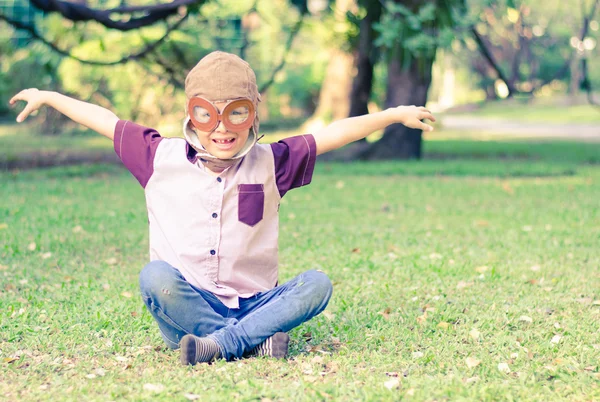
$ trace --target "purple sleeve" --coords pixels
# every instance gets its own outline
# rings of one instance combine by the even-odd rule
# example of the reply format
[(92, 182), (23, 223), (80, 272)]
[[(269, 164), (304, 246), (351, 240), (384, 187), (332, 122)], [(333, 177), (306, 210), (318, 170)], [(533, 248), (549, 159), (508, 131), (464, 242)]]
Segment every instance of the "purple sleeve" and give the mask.
[(313, 135), (304, 135), (291, 137), (275, 143), (270, 144), (274, 155), (276, 181), (281, 198), (288, 190), (310, 184), (316, 160), (316, 144)]
[(119, 120), (116, 126), (114, 136), (114, 148), (116, 153), (128, 170), (130, 171), (143, 187), (145, 187), (153, 173), (153, 166), (156, 150), (160, 142), (163, 138), (156, 130), (138, 125), (129, 121)]

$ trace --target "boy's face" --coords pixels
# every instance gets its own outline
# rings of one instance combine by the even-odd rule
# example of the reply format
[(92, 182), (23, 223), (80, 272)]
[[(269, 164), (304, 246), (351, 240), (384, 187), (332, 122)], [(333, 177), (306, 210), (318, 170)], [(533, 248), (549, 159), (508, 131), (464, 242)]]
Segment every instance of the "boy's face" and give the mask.
[[(202, 146), (212, 155), (220, 159), (230, 159), (242, 150), (248, 138), (250, 129), (247, 129), (239, 131), (231, 131), (226, 128), (222, 121), (219, 121), (218, 126), (212, 131), (202, 131), (195, 127), (193, 129), (197, 135)], [(223, 108), (228, 102), (214, 102), (213, 104), (218, 108), (219, 112), (223, 112)]]

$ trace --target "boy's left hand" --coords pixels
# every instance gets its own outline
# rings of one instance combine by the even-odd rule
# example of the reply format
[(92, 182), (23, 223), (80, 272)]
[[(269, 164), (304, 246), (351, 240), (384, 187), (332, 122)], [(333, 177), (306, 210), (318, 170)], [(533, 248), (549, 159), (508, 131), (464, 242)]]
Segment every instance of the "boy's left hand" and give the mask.
[(427, 119), (435, 123), (435, 118), (429, 110), (422, 106), (417, 107), (413, 105), (411, 106), (401, 106), (391, 109), (394, 113), (397, 120), (404, 125), (410, 128), (419, 129), (426, 131), (433, 131), (433, 127), (421, 121)]

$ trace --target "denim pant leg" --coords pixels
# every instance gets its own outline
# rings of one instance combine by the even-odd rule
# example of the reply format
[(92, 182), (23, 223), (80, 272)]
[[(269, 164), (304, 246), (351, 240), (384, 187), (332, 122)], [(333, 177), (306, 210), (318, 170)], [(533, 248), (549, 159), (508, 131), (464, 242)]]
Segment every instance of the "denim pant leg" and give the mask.
[(157, 322), (163, 339), (169, 348), (178, 349), (180, 339), (185, 335), (190, 333), (199, 336), (205, 336), (238, 320), (225, 318), (228, 310), (216, 297), (209, 292), (192, 287), (185, 279), (180, 272), (164, 261), (153, 261), (146, 265), (140, 274), (140, 288), (143, 300), (148, 309)]
[(312, 270), (304, 273), (284, 284), (268, 291), (247, 299), (240, 299), (240, 308), (236, 315), (238, 320), (212, 333), (209, 337), (215, 340), (220, 345), (223, 357), (229, 360), (242, 357), (245, 353), (277, 332), (286, 332), (311, 319), (325, 309), (332, 294), (332, 284), (326, 274), (320, 271)]

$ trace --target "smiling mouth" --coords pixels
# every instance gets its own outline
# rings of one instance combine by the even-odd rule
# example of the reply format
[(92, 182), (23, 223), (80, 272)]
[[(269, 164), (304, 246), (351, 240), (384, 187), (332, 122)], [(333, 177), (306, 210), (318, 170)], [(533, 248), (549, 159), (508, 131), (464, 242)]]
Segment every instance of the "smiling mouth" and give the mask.
[(212, 141), (218, 144), (230, 144), (234, 142), (235, 140), (235, 138), (231, 138), (227, 139), (213, 139)]

